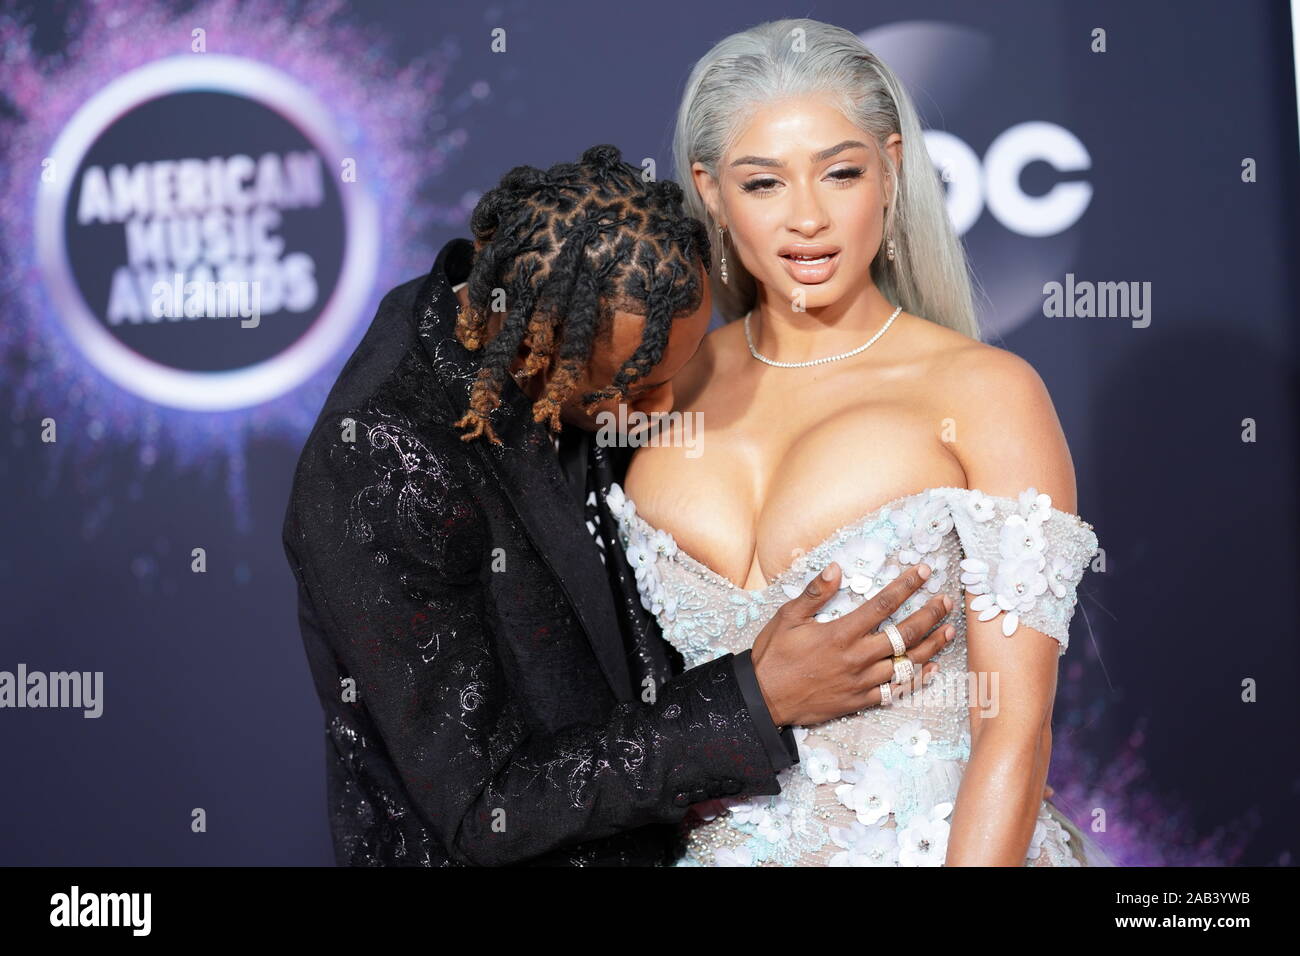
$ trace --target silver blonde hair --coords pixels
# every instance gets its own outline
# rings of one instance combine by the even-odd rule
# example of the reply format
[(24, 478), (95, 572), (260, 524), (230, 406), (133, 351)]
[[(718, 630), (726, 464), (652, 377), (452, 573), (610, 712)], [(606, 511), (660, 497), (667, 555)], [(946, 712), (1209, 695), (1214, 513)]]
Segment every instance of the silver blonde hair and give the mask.
[[(757, 302), (757, 282), (734, 255), (728, 257), (729, 285), (720, 283), (718, 229), (693, 182), (692, 164), (699, 161), (716, 179), (723, 156), (756, 108), (792, 96), (811, 94), (828, 95), (849, 120), (872, 139), (890, 174), (892, 193), (884, 223), (884, 235), (895, 239), (896, 259), (888, 262), (883, 246), (870, 266), (874, 283), (889, 300), (906, 311), (978, 339), (980, 335), (973, 304), (972, 285), (965, 253), (947, 214), (943, 184), (926, 150), (919, 118), (910, 97), (894, 73), (850, 31), (808, 18), (770, 21), (724, 38), (696, 63), (688, 79), (676, 121), (672, 151), (678, 179), (684, 190), (686, 211), (709, 227), (713, 245), (712, 291), (718, 310), (728, 322), (751, 312)], [(902, 170), (897, 170), (883, 144), (895, 131), (902, 136)]]

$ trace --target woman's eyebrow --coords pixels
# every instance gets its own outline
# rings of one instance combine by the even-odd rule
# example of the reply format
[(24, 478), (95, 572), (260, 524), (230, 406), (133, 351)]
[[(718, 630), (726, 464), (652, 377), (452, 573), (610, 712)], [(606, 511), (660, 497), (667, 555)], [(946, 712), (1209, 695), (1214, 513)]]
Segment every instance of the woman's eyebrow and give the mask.
[[(823, 161), (849, 148), (866, 148), (866, 144), (856, 140), (846, 140), (836, 145), (812, 154), (811, 161), (815, 163)], [(751, 155), (739, 158), (731, 163), (732, 167), (743, 165), (754, 165), (780, 168), (783, 164), (780, 160)]]

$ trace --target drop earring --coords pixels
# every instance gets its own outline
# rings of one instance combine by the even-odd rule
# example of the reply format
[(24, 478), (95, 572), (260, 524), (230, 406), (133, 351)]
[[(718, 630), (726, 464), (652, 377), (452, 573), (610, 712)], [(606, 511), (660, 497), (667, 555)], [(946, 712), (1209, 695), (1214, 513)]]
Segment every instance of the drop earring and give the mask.
[(720, 278), (723, 284), (728, 284), (728, 279), (727, 262), (725, 254), (725, 231), (723, 225), (718, 226), (719, 243), (720, 265)]
[[(886, 237), (885, 247), (886, 257), (889, 262), (894, 262), (896, 258), (896, 247), (892, 235)], [(887, 219), (888, 217), (889, 203), (884, 203), (884, 209)]]

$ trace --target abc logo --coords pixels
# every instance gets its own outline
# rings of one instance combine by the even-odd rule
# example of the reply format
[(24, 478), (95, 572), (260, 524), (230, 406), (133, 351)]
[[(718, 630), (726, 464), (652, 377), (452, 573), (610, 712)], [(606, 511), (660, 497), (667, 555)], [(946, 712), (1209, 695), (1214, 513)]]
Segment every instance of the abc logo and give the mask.
[(1053, 123), (1037, 121), (1016, 124), (995, 138), (988, 148), (982, 162), (973, 149), (958, 137), (947, 132), (931, 130), (925, 132), (926, 148), (948, 187), (948, 212), (959, 235), (963, 235), (974, 225), (985, 208), (1003, 227), (1022, 236), (1039, 237), (1054, 235), (1072, 227), (1081, 217), (1092, 197), (1092, 186), (1086, 181), (1057, 182), (1043, 195), (1028, 195), (1021, 187), (1022, 173), (1030, 163), (1044, 162), (1060, 173), (1077, 173), (1090, 169), (1090, 157), (1083, 143), (1069, 131)]

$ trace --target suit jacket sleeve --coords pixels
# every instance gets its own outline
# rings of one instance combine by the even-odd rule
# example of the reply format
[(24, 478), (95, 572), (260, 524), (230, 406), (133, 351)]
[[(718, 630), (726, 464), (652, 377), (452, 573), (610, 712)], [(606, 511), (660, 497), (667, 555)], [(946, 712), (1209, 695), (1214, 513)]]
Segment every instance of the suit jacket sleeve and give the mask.
[(345, 442), (314, 432), (300, 463), (285, 525), (285, 552), (341, 667), (355, 681), (357, 702), (339, 704), (344, 689), (317, 685), (325, 707), (364, 707), (415, 806), (454, 860), (476, 866), (521, 862), (558, 848), (648, 824), (678, 821), (693, 803), (724, 795), (778, 793), (775, 771), (752, 720), (729, 654), (687, 671), (660, 687), (655, 702), (617, 702), (602, 720), (547, 731), (530, 718), (525, 697), (513, 688), (503, 650), (484, 607), (491, 551), (482, 516), (472, 496), (449, 481), (447, 462), (410, 433), (385, 436), (397, 465), (377, 466), (367, 441)]
[(774, 769), (779, 771), (799, 761), (797, 745), (791, 727), (776, 728), (759, 687), (750, 649), (733, 656), (734, 671), (749, 713)]

